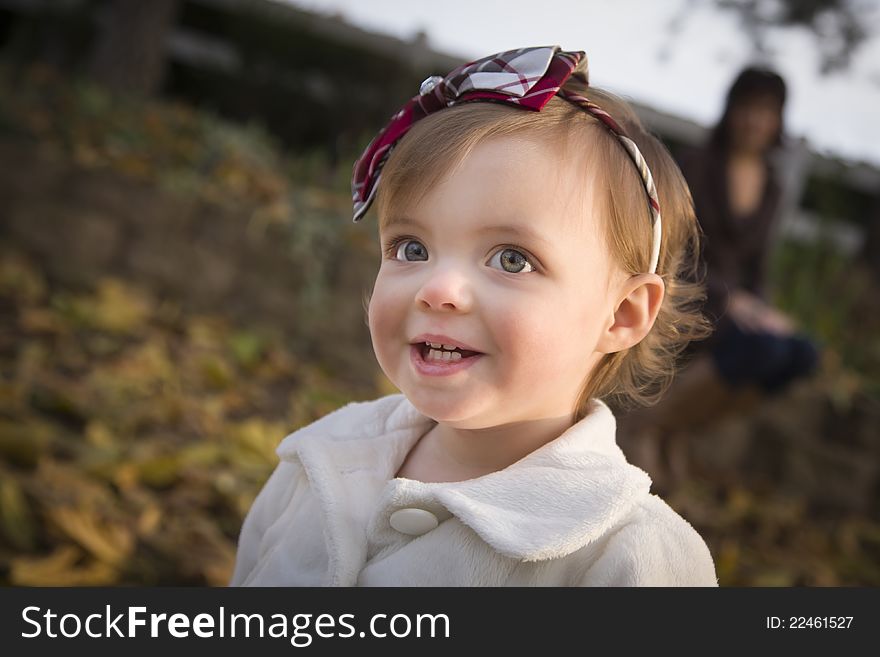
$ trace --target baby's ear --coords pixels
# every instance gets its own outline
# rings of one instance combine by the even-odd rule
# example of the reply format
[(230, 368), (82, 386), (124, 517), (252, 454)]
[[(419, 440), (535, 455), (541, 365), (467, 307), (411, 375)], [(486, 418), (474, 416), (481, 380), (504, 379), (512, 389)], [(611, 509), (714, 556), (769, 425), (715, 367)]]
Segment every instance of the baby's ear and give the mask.
[(665, 294), (665, 286), (661, 277), (656, 274), (643, 273), (631, 276), (623, 282), (619, 289), (613, 314), (597, 345), (597, 350), (603, 353), (614, 353), (634, 346), (646, 336), (655, 322)]

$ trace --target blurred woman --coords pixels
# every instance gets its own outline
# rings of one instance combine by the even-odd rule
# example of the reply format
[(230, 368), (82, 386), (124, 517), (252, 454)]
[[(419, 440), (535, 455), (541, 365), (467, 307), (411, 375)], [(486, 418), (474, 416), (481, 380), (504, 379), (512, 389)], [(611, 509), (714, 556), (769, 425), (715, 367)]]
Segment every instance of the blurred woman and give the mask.
[(665, 458), (667, 468), (683, 470), (684, 461), (681, 455), (659, 453), (675, 451), (674, 441), (662, 442), (667, 433), (690, 428), (736, 409), (740, 402), (780, 393), (796, 380), (814, 371), (819, 355), (811, 340), (798, 332), (792, 320), (772, 305), (768, 283), (768, 266), (781, 207), (782, 189), (770, 155), (782, 141), (786, 85), (779, 75), (766, 69), (748, 68), (740, 73), (728, 91), (724, 113), (705, 145), (683, 156), (680, 164), (690, 186), (702, 232), (702, 253), (706, 276), (707, 298), (704, 311), (715, 326), (715, 333), (705, 341), (693, 344), (688, 353), (691, 359), (658, 406), (630, 417), (630, 427), (641, 439), (634, 439), (633, 449), (641, 452), (642, 465), (662, 480)]
[(715, 371), (725, 383), (734, 388), (756, 386), (769, 395), (779, 393), (795, 380), (812, 372), (817, 362), (817, 352), (810, 339), (798, 333), (793, 322), (773, 306), (769, 297), (768, 264), (773, 248), (772, 238), (778, 221), (782, 190), (770, 158), (773, 149), (781, 143), (786, 89), (783, 79), (776, 73), (760, 68), (747, 68), (739, 74), (729, 91), (724, 113), (705, 147), (683, 158), (682, 167), (692, 191), (697, 214), (703, 233), (703, 258), (706, 266), (707, 300), (705, 311), (716, 324), (715, 335), (695, 348), (710, 355)]

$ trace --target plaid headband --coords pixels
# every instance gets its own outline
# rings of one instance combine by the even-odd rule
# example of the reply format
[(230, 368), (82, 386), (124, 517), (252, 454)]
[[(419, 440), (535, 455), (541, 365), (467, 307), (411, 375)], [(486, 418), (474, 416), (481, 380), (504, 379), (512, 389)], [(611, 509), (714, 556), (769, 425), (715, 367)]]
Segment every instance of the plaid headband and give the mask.
[(657, 192), (647, 163), (635, 143), (624, 134), (621, 128), (611, 116), (584, 96), (562, 89), (566, 81), (573, 76), (588, 85), (587, 59), (584, 51), (568, 52), (555, 46), (526, 48), (498, 53), (459, 67), (444, 77), (432, 76), (423, 82), (418, 95), (409, 100), (367, 147), (354, 166), (352, 182), (354, 221), (359, 221), (370, 207), (378, 188), (382, 168), (394, 147), (418, 120), (447, 107), (473, 101), (499, 102), (534, 111), (540, 111), (554, 95), (558, 95), (600, 120), (618, 139), (637, 168), (646, 190), (653, 223), (653, 242), (649, 273), (655, 273), (658, 262), (661, 238), (661, 220)]

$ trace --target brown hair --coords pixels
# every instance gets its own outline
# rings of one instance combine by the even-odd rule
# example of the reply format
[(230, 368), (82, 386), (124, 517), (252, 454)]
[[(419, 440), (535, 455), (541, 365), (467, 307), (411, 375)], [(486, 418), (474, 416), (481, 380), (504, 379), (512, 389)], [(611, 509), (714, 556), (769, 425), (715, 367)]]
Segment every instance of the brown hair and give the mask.
[(741, 71), (729, 88), (722, 117), (711, 132), (709, 142), (714, 147), (723, 151), (729, 150), (730, 146), (731, 115), (734, 108), (738, 105), (747, 103), (756, 98), (768, 98), (775, 102), (779, 116), (779, 128), (773, 142), (774, 147), (780, 145), (784, 131), (784, 119), (783, 112), (787, 94), (785, 82), (779, 74), (769, 69), (758, 67), (748, 67)]
[[(593, 159), (603, 212), (605, 238), (612, 253), (624, 270), (634, 274), (648, 271), (652, 239), (651, 219), (646, 191), (633, 162), (615, 136), (594, 117), (556, 96), (539, 113), (488, 102), (466, 103), (437, 112), (418, 122), (395, 148), (384, 167), (376, 201), (381, 223), (392, 208), (410, 207), (469, 154), (474, 147), (488, 138), (524, 133), (555, 141), (563, 152), (576, 147)], [(637, 144), (648, 163), (659, 192), (663, 234), (657, 272), (664, 280), (666, 292), (653, 328), (643, 340), (629, 349), (605, 355), (585, 380), (574, 414), (575, 422), (587, 414), (591, 397), (609, 398), (619, 405), (655, 404), (672, 379), (676, 359), (689, 342), (709, 335), (709, 324), (698, 309), (704, 297), (703, 286), (698, 281), (695, 254), (699, 253), (699, 232), (690, 194), (681, 172), (663, 145), (645, 130), (628, 104), (611, 94), (570, 80), (566, 87), (586, 96), (608, 112)]]

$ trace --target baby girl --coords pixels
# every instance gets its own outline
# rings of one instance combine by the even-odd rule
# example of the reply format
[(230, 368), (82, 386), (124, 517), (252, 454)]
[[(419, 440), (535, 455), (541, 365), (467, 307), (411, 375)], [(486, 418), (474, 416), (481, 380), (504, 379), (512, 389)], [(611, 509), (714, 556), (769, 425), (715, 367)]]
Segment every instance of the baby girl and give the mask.
[(252, 506), (243, 526), (232, 585), (379, 586), (717, 586), (714, 563), (706, 544), (690, 524), (650, 491), (650, 476), (628, 462), (615, 441), (615, 419), (606, 401), (652, 403), (670, 380), (676, 355), (706, 328), (698, 309), (702, 288), (692, 283), (698, 232), (688, 189), (672, 159), (620, 99), (589, 86), (585, 54), (537, 46), (495, 54), (429, 80), (367, 147), (354, 169), (354, 217), (358, 221), (376, 201), (382, 259), (369, 304), (369, 325), (378, 365), (402, 393), (345, 406), (285, 438), (277, 450), (281, 461)]

